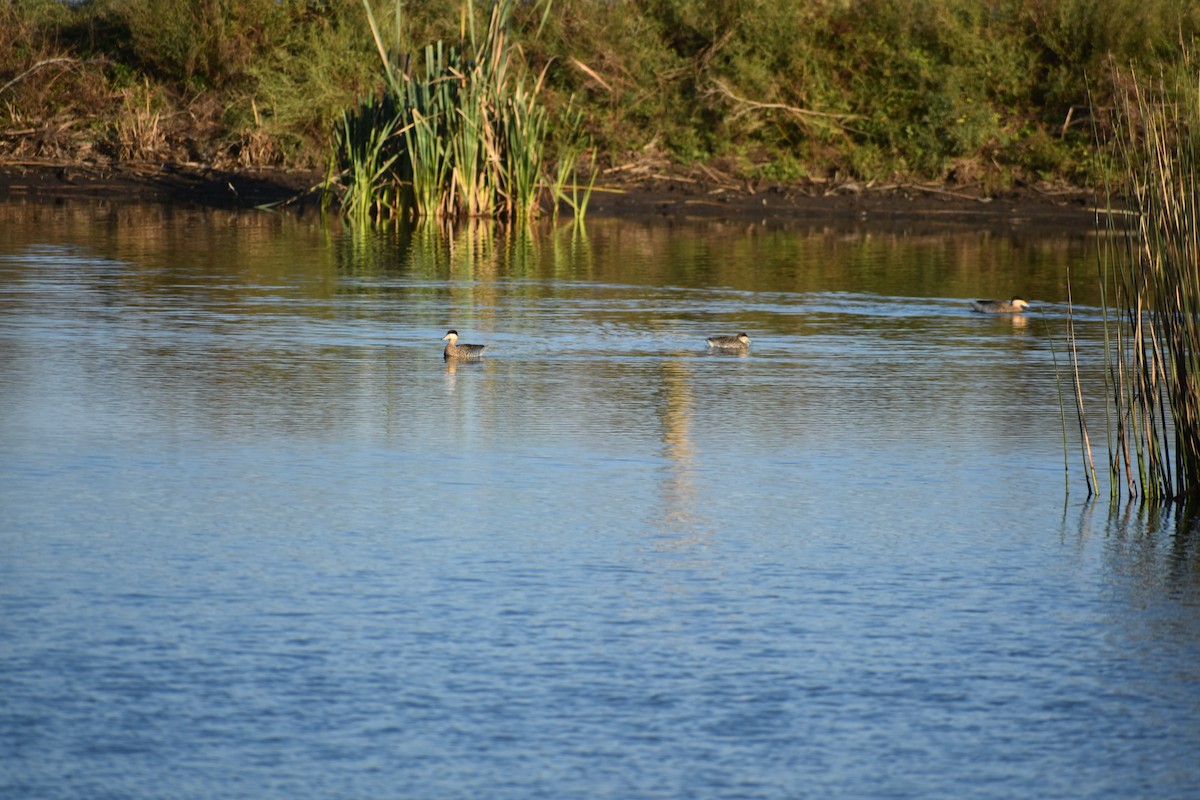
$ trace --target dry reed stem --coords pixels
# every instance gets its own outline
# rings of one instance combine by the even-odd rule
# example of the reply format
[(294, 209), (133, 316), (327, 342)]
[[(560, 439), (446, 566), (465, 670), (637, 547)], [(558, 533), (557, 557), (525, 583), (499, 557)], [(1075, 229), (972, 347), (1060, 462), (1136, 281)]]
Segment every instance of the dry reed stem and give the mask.
[[(1132, 87), (1118, 96), (1116, 127), (1110, 145), (1114, 157), (1125, 167), (1129, 198), (1138, 215), (1127, 246), (1113, 259), (1117, 307), (1123, 310), (1124, 326), (1118, 317), (1113, 399), (1117, 409), (1117, 450), (1123, 457), (1127, 491), (1146, 500), (1175, 499), (1194, 491), (1200, 476), (1200, 393), (1196, 385), (1200, 372), (1200, 235), (1196, 184), (1197, 161), (1192, 136), (1200, 117), (1200, 91), (1191, 97), (1162, 82), (1144, 85), (1131, 73)], [(1115, 477), (1122, 469), (1115, 452), (1111, 461)], [(1177, 102), (1171, 92), (1182, 95), (1186, 102)], [(1121, 86), (1120, 75), (1114, 75), (1114, 84)], [(1109, 232), (1116, 231), (1110, 215)]]

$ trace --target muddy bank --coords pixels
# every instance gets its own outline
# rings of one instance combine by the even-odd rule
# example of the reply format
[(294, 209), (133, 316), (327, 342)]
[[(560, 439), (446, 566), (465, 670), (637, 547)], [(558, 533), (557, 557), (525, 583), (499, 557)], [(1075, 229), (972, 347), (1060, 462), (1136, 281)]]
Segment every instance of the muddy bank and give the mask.
[(320, 184), (320, 174), (265, 170), (246, 172), (229, 172), (196, 165), (165, 164), (112, 166), (99, 164), (28, 162), (0, 163), (0, 200), (26, 199), (59, 200), (75, 198), (91, 198), (151, 202), (174, 202), (225, 208), (251, 208), (262, 204), (288, 201), (293, 198), (302, 203), (319, 203), (319, 194), (309, 191)]
[(742, 220), (767, 224), (799, 220), (875, 224), (897, 224), (934, 223), (961, 226), (1009, 226), (1070, 230), (1093, 229), (1096, 224), (1095, 199), (1089, 194), (1078, 192), (1051, 194), (1031, 189), (1013, 192), (1000, 197), (984, 197), (940, 187), (895, 186), (869, 187), (847, 184), (831, 187), (815, 185), (730, 188), (664, 181), (653, 181), (596, 190), (589, 205), (589, 215), (641, 216), (655, 215), (670, 218), (698, 218)]
[[(1024, 188), (993, 197), (982, 197), (967, 189), (927, 186), (862, 186), (851, 183), (786, 186), (753, 186), (691, 176), (658, 174), (649, 177), (603, 176), (592, 195), (588, 215), (676, 219), (727, 219), (733, 221), (775, 223), (799, 220), (881, 223), (933, 222), (965, 225), (1012, 226), (1074, 230), (1094, 228), (1096, 198), (1082, 191)], [(0, 200), (27, 199), (54, 201), (75, 198), (104, 198), (112, 200), (180, 203), (221, 208), (252, 208), (266, 203), (301, 208), (316, 208), (320, 201), (321, 174), (278, 171), (229, 172), (193, 165), (176, 164), (121, 166), (24, 162), (0, 165)]]

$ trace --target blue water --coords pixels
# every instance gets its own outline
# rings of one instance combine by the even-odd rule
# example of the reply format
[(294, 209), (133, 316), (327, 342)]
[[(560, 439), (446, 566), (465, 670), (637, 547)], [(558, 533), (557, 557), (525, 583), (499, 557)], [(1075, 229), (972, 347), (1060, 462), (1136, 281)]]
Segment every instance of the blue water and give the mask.
[[(1064, 459), (1052, 346), (1064, 320), (1064, 266), (1089, 264), (1088, 237), (745, 229), (593, 223), (586, 241), (549, 231), (525, 240), (349, 237), (314, 220), (85, 207), (8, 209), (0, 258), (0, 796), (18, 798), (799, 798), (1192, 798), (1200, 793), (1200, 550), (1192, 517), (1087, 501), (1074, 436)], [(969, 299), (1007, 294), (1016, 283), (1040, 311), (1024, 323), (971, 314)], [(448, 327), (490, 347), (483, 363), (444, 364), (439, 339)], [(704, 336), (747, 330), (755, 343), (744, 357), (707, 353)], [(1079, 314), (1085, 340), (1098, 337), (1085, 289)]]

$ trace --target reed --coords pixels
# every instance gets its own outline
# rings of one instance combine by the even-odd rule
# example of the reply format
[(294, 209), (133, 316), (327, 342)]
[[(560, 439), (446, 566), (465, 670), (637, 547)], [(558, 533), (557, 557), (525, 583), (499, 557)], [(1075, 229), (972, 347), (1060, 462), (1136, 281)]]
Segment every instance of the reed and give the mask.
[(387, 92), (397, 99), (397, 127), (403, 134), (398, 167), (389, 180), (399, 189), (404, 200), (403, 210), (412, 216), (444, 216), (443, 202), (450, 202), (443, 191), (450, 171), (450, 152), (444, 132), (455, 86), (446, 76), (449, 62), (457, 60), (457, 53), (447, 49), (441, 41), (425, 48), (425, 74), (423, 80), (408, 74), (400, 75)]
[(147, 79), (141, 87), (129, 87), (123, 93), (122, 105), (124, 112), (116, 122), (116, 136), (119, 157), (126, 160), (137, 161), (153, 160), (166, 144), (162, 123), (162, 113), (155, 108), (158, 101)]
[[(361, 101), (356, 111), (345, 113), (335, 126), (330, 176), (325, 185), (326, 194), (338, 197), (346, 217), (359, 222), (386, 217), (456, 219), (493, 216), (512, 221), (528, 221), (559, 201), (564, 167), (558, 167), (556, 181), (546, 179), (549, 115), (540, 97), (548, 64), (532, 83), (523, 68), (513, 67), (524, 61), (512, 47), (509, 26), (516, 0), (492, 0), (486, 26), (477, 30), (473, 0), (466, 0), (458, 45), (439, 41), (424, 47), (419, 65), (385, 47), (368, 0), (362, 0), (383, 69), (383, 100)], [(578, 146), (579, 125), (559, 158), (574, 163), (582, 147)], [(400, 43), (400, 9), (397, 5), (395, 42)], [(574, 205), (577, 218), (586, 210), (586, 203)], [(383, 108), (393, 116), (379, 116)]]
[(1118, 168), (1117, 179), (1105, 186), (1108, 213), (1102, 216), (1106, 234), (1098, 251), (1098, 272), (1105, 315), (1105, 360), (1109, 415), (1109, 463), (1112, 493), (1151, 502), (1194, 498), (1200, 485), (1200, 182), (1200, 74), (1187, 58), (1178, 69), (1147, 79), (1132, 70), (1113, 71), (1116, 101), (1111, 131), (1104, 145), (1106, 154)]
[(565, 139), (568, 144), (560, 154), (554, 178), (551, 185), (552, 194), (556, 200), (553, 207), (556, 216), (560, 205), (564, 205), (572, 210), (573, 218), (577, 226), (585, 218), (587, 209), (599, 172), (596, 162), (596, 152), (592, 151), (588, 160), (588, 169), (589, 177), (586, 186), (579, 183), (579, 166), (587, 149), (586, 138), (582, 133), (584, 120), (583, 112), (570, 104), (563, 116), (569, 131)]
[(393, 105), (386, 95), (381, 100), (370, 96), (361, 100), (355, 112), (344, 112), (341, 124), (335, 127), (333, 145), (334, 157), (344, 178), (345, 191), (340, 194), (341, 210), (346, 217), (354, 222), (365, 223), (386, 211), (392, 213), (400, 203), (390, 176), (393, 168), (399, 157), (395, 145), (395, 126), (398, 121)]

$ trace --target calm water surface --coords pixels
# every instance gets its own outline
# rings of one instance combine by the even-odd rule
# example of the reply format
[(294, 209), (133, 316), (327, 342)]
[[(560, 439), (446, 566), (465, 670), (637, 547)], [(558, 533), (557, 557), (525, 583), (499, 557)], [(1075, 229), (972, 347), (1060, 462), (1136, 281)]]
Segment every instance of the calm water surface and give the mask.
[[(0, 208), (0, 796), (16, 798), (929, 798), (1189, 798), (1200, 796), (1200, 560), (1192, 518), (1087, 502), (1073, 431), (1066, 464), (1054, 368), (1064, 324), (1067, 268), (1091, 275), (1090, 237), (1021, 232), (593, 221), (585, 238), (561, 231), (507, 238), (486, 230), (351, 237), (317, 220), (136, 206), (26, 205)], [(1020, 292), (1039, 309), (1026, 320), (971, 314), (968, 300)], [(490, 348), (482, 363), (444, 364), (439, 339), (449, 327)], [(746, 330), (754, 343), (744, 357), (707, 353), (705, 336)], [(1097, 304), (1085, 284), (1075, 289), (1084, 340), (1099, 340)], [(1083, 354), (1094, 388), (1099, 358)]]

